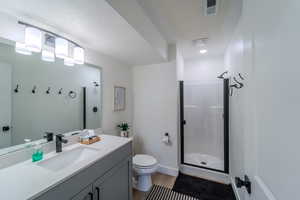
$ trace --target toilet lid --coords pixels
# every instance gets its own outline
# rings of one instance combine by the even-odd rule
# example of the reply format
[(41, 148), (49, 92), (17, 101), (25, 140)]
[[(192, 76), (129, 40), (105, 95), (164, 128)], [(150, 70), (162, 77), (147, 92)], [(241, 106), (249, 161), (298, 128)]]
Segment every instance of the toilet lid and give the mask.
[(153, 157), (149, 155), (141, 154), (139, 154), (133, 157), (133, 164), (137, 166), (145, 167), (152, 166), (156, 164), (157, 164), (157, 160)]

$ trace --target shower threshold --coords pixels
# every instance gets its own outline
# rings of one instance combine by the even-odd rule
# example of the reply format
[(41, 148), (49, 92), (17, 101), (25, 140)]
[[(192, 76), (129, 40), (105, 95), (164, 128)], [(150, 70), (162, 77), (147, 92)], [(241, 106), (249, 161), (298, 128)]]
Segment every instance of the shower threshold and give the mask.
[(224, 161), (221, 159), (210, 155), (198, 153), (186, 153), (185, 156), (185, 160), (184, 160), (186, 164), (196, 165), (197, 166), (213, 169), (223, 171), (224, 169)]

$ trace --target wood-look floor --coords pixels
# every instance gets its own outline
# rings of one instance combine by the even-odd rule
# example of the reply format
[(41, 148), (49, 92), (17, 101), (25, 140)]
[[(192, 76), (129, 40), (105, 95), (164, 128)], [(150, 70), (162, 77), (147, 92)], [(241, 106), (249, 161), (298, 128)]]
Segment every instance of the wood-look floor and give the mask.
[[(153, 184), (160, 185), (171, 189), (173, 186), (176, 180), (176, 177), (166, 175), (158, 173), (157, 173), (152, 176), (152, 180)], [(146, 196), (147, 193), (141, 192), (134, 189), (133, 192), (133, 200), (144, 200)]]

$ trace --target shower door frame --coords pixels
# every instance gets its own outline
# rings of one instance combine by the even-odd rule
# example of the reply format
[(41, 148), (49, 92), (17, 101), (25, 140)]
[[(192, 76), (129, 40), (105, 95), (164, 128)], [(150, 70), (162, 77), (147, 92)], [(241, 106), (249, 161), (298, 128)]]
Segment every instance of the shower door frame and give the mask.
[(229, 174), (229, 79), (223, 79), (223, 111), (224, 131), (223, 129), (224, 137), (224, 170), (220, 170), (212, 168), (197, 165), (184, 162), (184, 127), (186, 123), (185, 119), (184, 118), (184, 81), (179, 81), (180, 97), (180, 127), (181, 147), (181, 164), (194, 167), (199, 168), (205, 169), (218, 172)]

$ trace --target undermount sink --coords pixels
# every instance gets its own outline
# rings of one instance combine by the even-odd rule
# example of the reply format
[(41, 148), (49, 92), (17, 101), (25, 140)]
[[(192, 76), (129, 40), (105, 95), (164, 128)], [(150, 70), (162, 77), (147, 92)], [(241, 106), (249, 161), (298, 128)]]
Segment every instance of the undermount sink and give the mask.
[(65, 168), (69, 166), (80, 162), (96, 156), (98, 154), (99, 150), (94, 148), (80, 146), (73, 149), (63, 151), (62, 153), (57, 154), (54, 156), (39, 162), (37, 165), (52, 171), (58, 171)]

